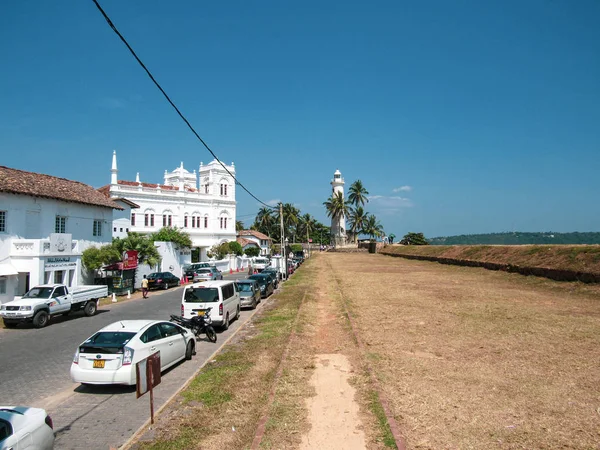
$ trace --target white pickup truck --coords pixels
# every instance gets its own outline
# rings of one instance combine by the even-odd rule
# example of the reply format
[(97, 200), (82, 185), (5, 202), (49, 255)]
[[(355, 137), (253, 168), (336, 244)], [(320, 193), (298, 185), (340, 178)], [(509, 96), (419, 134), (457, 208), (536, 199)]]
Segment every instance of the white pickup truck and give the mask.
[(86, 316), (92, 316), (96, 313), (99, 299), (108, 296), (108, 287), (98, 285), (90, 286), (79, 286), (68, 288), (62, 284), (48, 284), (37, 286), (31, 289), (21, 297), (16, 297), (13, 301), (0, 305), (0, 314), (7, 328), (12, 328), (23, 322), (32, 322), (37, 329), (46, 326), (51, 316), (60, 315), (67, 315), (72, 312), (82, 310)]
[(264, 257), (254, 257), (252, 261), (252, 266), (256, 271), (261, 272), (269, 265), (269, 259)]

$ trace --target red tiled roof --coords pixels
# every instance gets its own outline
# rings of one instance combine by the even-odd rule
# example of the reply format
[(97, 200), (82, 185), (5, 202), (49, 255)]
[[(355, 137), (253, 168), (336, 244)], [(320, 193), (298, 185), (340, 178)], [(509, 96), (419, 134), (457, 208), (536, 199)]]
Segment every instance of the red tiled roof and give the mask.
[(140, 186), (147, 188), (152, 188), (156, 189), (158, 187), (162, 190), (178, 190), (178, 187), (175, 186), (163, 185), (142, 182), (140, 183), (134, 181), (118, 180), (118, 184), (120, 185), (133, 186)]
[(260, 239), (265, 240), (273, 240), (270, 237), (258, 231), (254, 230), (241, 230), (238, 232), (238, 236), (253, 236)]
[(239, 237), (235, 240), (242, 246), (242, 248), (246, 246), (251, 245), (258, 247), (260, 246), (254, 241)]
[(90, 186), (80, 182), (57, 177), (0, 166), (0, 192), (27, 195), (38, 197), (49, 198), (70, 202), (105, 207), (114, 209), (123, 210), (124, 208), (117, 204), (97, 190)]

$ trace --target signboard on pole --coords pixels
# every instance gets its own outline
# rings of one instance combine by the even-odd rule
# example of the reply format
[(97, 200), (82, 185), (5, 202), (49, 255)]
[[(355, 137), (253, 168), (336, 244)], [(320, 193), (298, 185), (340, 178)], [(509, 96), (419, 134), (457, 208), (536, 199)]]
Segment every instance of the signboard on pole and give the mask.
[(124, 270), (128, 270), (137, 268), (138, 264), (138, 251), (132, 250), (128, 250), (130, 251), (125, 251), (123, 254), (123, 262), (122, 269)]
[(309, 238), (308, 241), (310, 243), (312, 243), (313, 239), (312, 241), (312, 238)]
[(160, 384), (161, 380), (161, 374), (160, 351), (150, 355), (136, 364), (136, 399), (148, 392), (150, 393), (150, 401), (151, 423), (154, 424), (153, 388)]

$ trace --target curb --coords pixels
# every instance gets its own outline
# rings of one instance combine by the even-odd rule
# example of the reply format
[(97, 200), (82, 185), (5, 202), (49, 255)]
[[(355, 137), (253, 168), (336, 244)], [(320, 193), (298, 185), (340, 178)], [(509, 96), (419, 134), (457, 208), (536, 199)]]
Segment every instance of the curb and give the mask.
[[(165, 408), (170, 405), (174, 398), (180, 394), (182, 390), (188, 387), (190, 383), (194, 380), (199, 373), (218, 353), (222, 351), (227, 344), (236, 336), (239, 331), (243, 329), (252, 317), (261, 310), (255, 309), (245, 322), (221, 344), (221, 346), (212, 353), (185, 382), (179, 389), (168, 398), (165, 402), (154, 414), (156, 419), (160, 415)], [(149, 417), (122, 446), (118, 447), (121, 450), (129, 450), (147, 430), (151, 421)]]

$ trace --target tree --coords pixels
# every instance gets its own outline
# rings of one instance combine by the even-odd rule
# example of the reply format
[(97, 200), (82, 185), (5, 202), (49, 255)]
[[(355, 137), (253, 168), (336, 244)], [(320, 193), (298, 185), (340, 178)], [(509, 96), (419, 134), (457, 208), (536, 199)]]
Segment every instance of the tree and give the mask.
[(260, 249), (257, 247), (251, 246), (244, 250), (244, 254), (249, 257), (254, 257), (259, 256), (260, 252)]
[(90, 247), (82, 252), (82, 264), (89, 270), (99, 270), (103, 266), (121, 261), (122, 260), (122, 256), (112, 244), (107, 244), (100, 247)]
[(160, 255), (152, 240), (142, 234), (134, 232), (129, 232), (126, 238), (114, 238), (112, 244), (121, 256), (126, 250), (134, 250), (138, 252), (138, 263), (143, 264), (147, 264), (150, 266), (156, 266), (160, 260)]
[(243, 250), (241, 245), (239, 242), (235, 241), (231, 241), (230, 243), (229, 241), (229, 246), (230, 252), (236, 254), (237, 256), (241, 256), (243, 254)]
[(349, 190), (348, 202), (356, 207), (360, 206), (364, 206), (365, 203), (369, 201), (367, 197), (369, 193), (365, 188), (362, 183), (360, 179), (352, 183)]
[(300, 212), (293, 204), (289, 203), (285, 203), (283, 206), (283, 215), (284, 231), (286, 236), (290, 236), (292, 242), (295, 242), (297, 232), (296, 227), (298, 225)]
[(251, 229), (262, 232), (271, 238), (276, 223), (273, 209), (269, 207), (261, 207), (256, 215), (254, 223), (251, 227)]
[(241, 231), (245, 229), (243, 221), (238, 221), (240, 220), (236, 221), (236, 232), (237, 232)]
[(383, 234), (383, 227), (377, 219), (373, 214), (369, 214), (366, 218), (363, 229), (362, 231), (366, 234), (369, 235), (372, 242), (378, 237)]
[(336, 222), (348, 215), (348, 204), (345, 199), (342, 192), (334, 192), (330, 198), (325, 202), (323, 203), (326, 209), (327, 215), (332, 218)]
[(363, 232), (363, 230), (368, 213), (364, 210), (362, 206), (358, 206), (355, 208), (351, 208), (349, 212), (349, 223), (351, 233), (355, 242), (356, 242), (358, 235)]
[(122, 261), (124, 252), (130, 250), (134, 250), (138, 252), (138, 263), (143, 264), (147, 264), (150, 266), (156, 266), (160, 260), (160, 255), (155, 247), (153, 242), (147, 237), (138, 233), (133, 232), (129, 232), (127, 238), (114, 238), (111, 243), (98, 247), (91, 247), (85, 250), (82, 254), (82, 261), (85, 267), (90, 270), (98, 270), (103, 266), (116, 263)]
[(227, 255), (231, 253), (230, 246), (230, 242), (224, 242), (220, 244), (215, 244), (207, 253), (208, 256), (212, 258), (213, 257), (219, 260), (224, 259)]
[(192, 242), (190, 237), (188, 233), (176, 227), (163, 227), (158, 231), (151, 234), (149, 238), (153, 242), (159, 241), (160, 242), (171, 242), (175, 244), (180, 248), (192, 248)]
[(409, 232), (403, 238), (400, 243), (404, 245), (428, 245), (429, 243), (426, 238), (425, 238), (423, 233), (419, 233)]
[(315, 231), (316, 225), (316, 221), (311, 215), (307, 213), (299, 217), (298, 232), (302, 237), (306, 236), (306, 241), (308, 244), (311, 234)]

